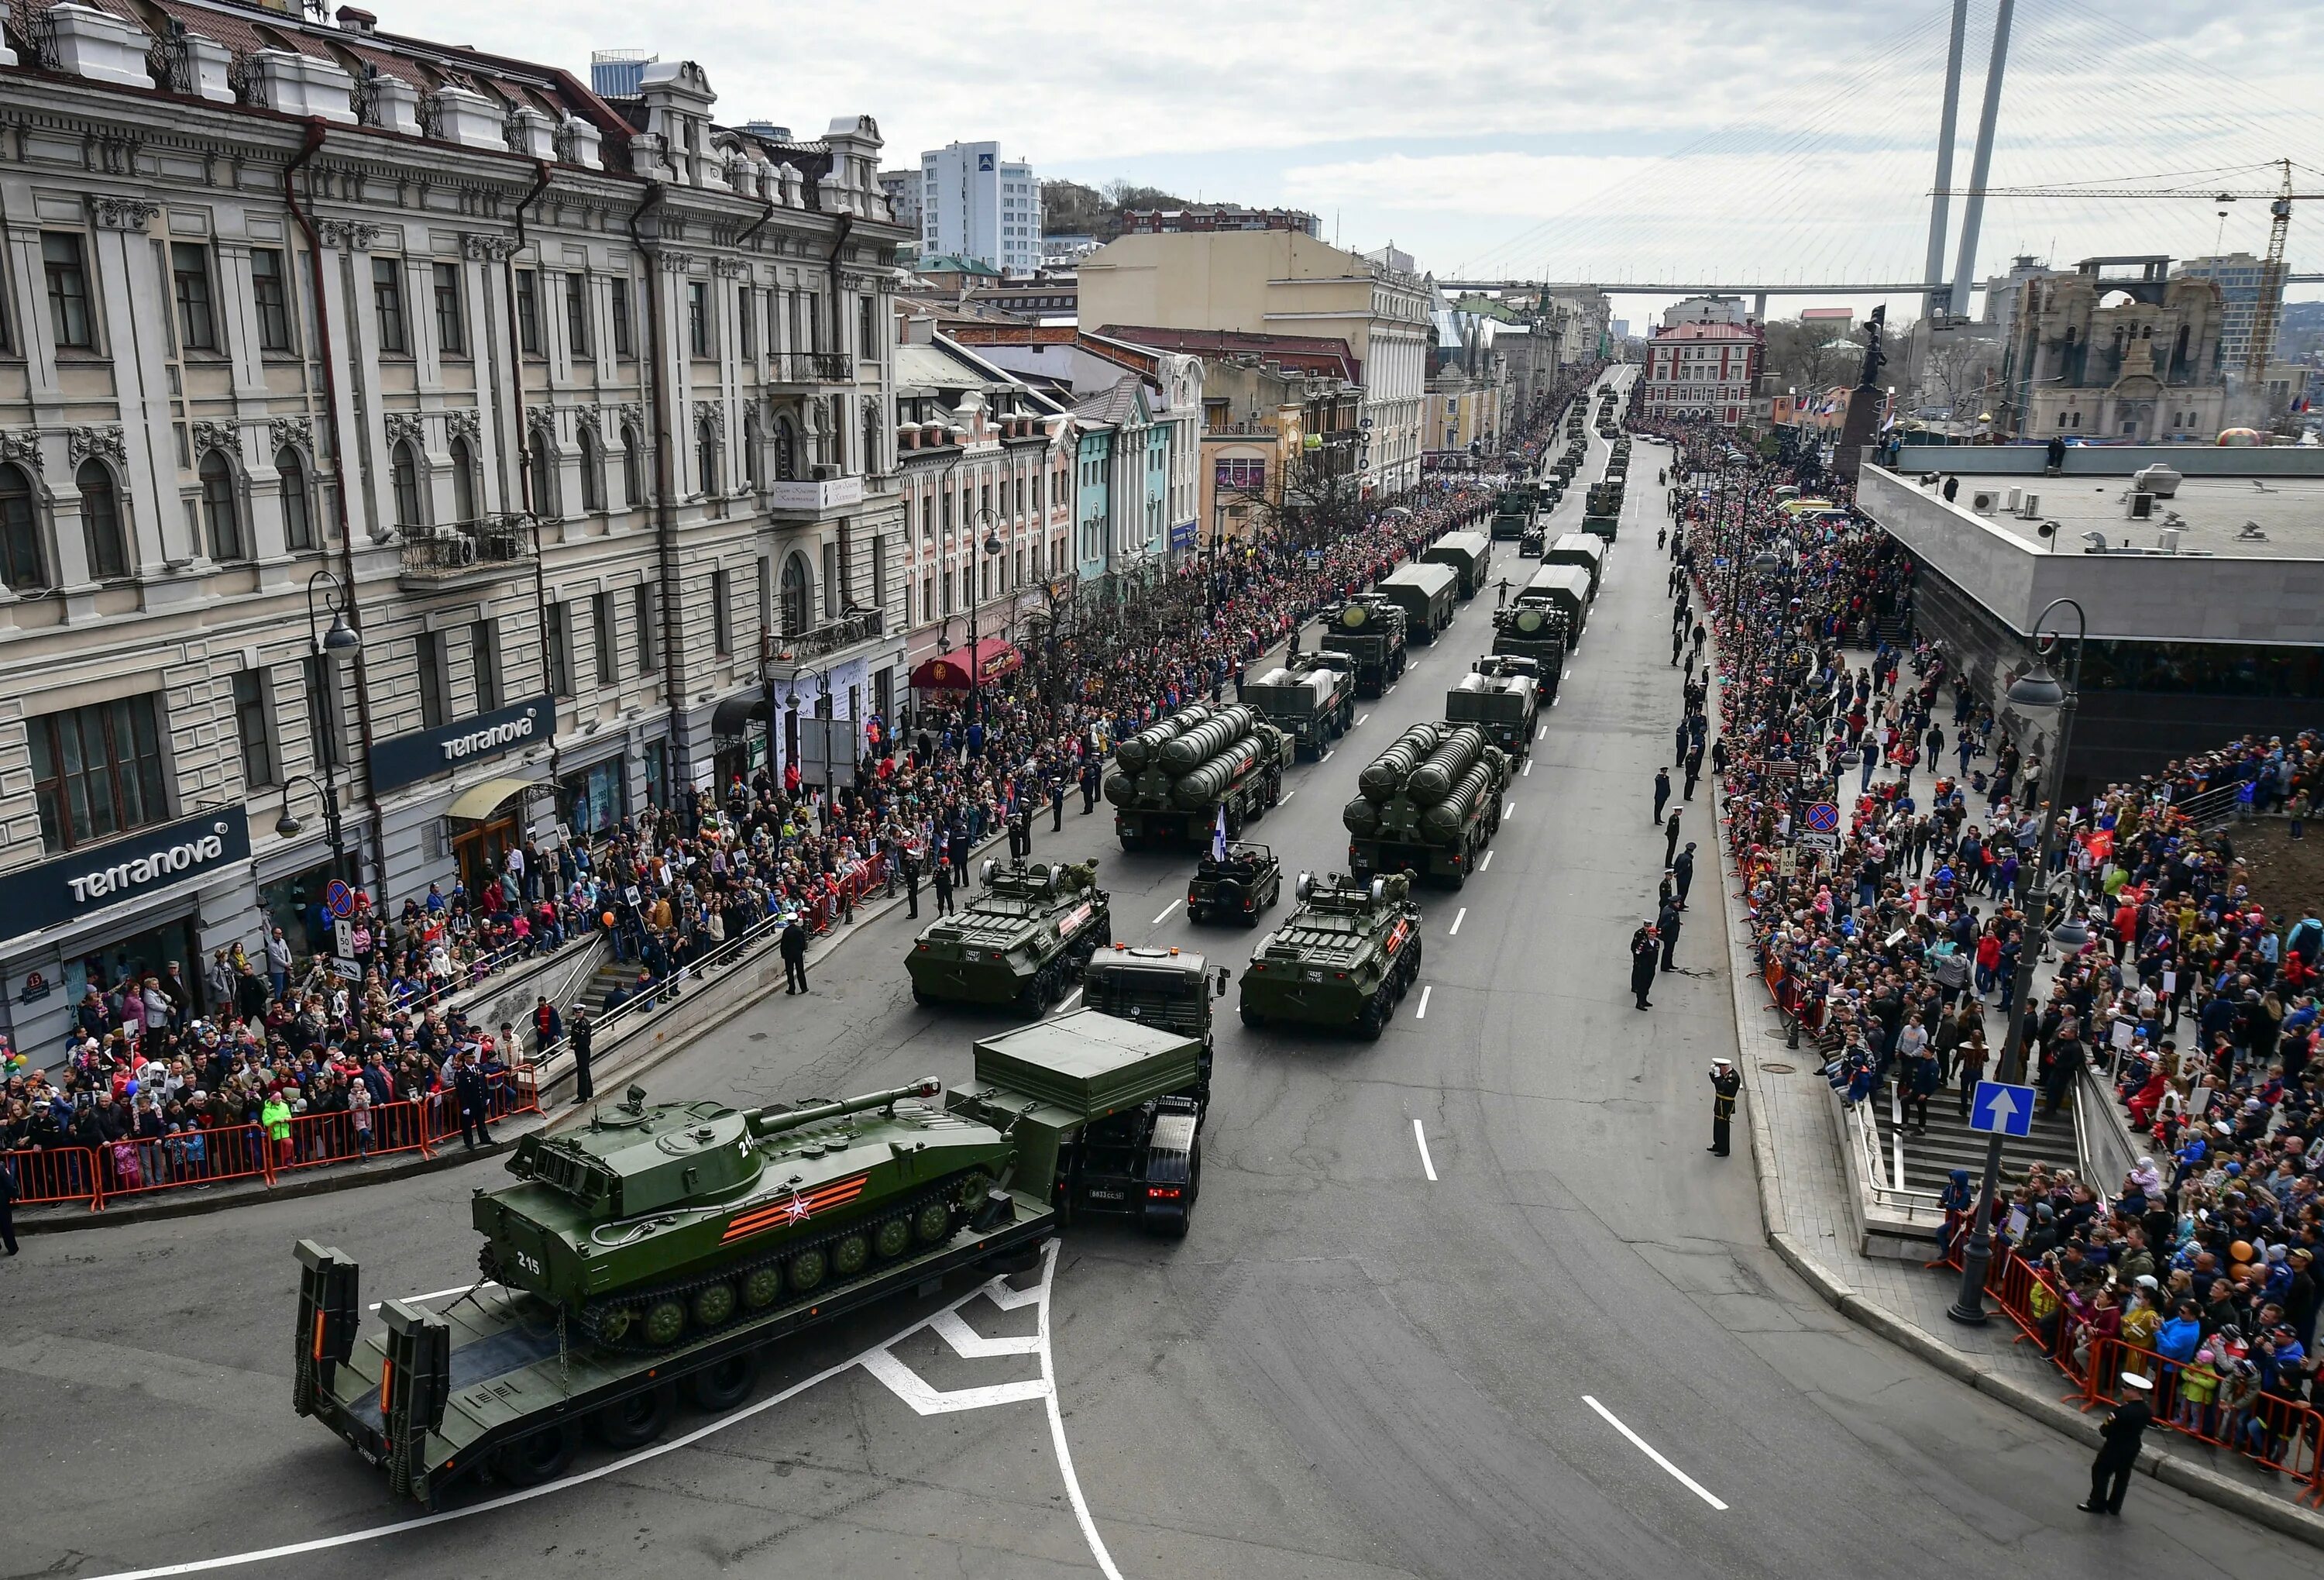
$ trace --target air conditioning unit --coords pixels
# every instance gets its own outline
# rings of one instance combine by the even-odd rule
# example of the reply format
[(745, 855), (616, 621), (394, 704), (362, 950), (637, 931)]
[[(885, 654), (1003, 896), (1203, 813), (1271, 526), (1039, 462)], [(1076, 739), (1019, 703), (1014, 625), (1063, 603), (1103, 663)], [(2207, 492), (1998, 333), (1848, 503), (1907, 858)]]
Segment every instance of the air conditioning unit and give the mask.
[(1996, 514), (1999, 501), (1999, 495), (1992, 490), (1980, 490), (1971, 493), (1970, 508), (1976, 513), (1989, 515)]
[(2176, 527), (2165, 527), (2160, 530), (2158, 536), (2159, 552), (2176, 555), (2179, 551), (2180, 531)]
[(2172, 498), (2183, 478), (2181, 475), (2165, 464), (2155, 463), (2140, 469), (2133, 475), (2133, 485), (2135, 488), (2160, 498)]
[(2155, 496), (2151, 493), (2135, 489), (2126, 497), (2126, 519), (2136, 520), (2146, 520), (2153, 518)]
[(2024, 491), (2022, 487), (2013, 486), (2006, 490), (2006, 509), (2013, 514), (2021, 511)]
[(2035, 519), (2040, 515), (2041, 497), (2037, 493), (2026, 492), (2018, 504), (2017, 513), (2024, 519)]

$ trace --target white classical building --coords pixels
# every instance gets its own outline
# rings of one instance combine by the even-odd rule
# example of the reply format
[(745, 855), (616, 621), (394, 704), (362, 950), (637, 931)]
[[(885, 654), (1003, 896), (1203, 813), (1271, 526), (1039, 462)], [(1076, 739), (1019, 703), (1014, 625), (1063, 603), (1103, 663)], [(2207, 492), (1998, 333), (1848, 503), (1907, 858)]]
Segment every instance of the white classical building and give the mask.
[(85, 984), (178, 960), (195, 984), (209, 951), (299, 920), (338, 877), (386, 905), (484, 870), (510, 842), (596, 829), (787, 751), (786, 698), (803, 684), (859, 720), (901, 701), (905, 584), (893, 402), (892, 248), (907, 238), (875, 182), (881, 138), (870, 117), (843, 116), (817, 141), (779, 141), (718, 125), (707, 74), (684, 60), (647, 64), (635, 97), (603, 99), (562, 69), (384, 35), (351, 6), (335, 25), (226, 0), (113, 0), (28, 7), (17, 0), (0, 55), (11, 125), (0, 187), (0, 1026), (47, 1058)]

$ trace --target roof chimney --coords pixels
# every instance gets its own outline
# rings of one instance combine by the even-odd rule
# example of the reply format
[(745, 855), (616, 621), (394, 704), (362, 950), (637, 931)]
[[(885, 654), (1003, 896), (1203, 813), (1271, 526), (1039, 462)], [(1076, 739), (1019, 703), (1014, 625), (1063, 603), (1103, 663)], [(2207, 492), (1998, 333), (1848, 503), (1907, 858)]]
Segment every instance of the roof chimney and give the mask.
[(376, 16), (371, 12), (351, 5), (343, 5), (334, 14), (342, 30), (356, 34), (370, 35), (375, 32)]

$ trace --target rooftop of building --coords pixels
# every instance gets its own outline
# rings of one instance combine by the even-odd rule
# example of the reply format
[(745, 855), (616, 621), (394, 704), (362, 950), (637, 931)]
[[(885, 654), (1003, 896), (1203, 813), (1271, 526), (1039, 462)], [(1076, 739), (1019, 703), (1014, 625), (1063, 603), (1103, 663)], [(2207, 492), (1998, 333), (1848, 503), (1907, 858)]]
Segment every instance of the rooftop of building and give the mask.
[(1692, 320), (1657, 329), (1651, 338), (1659, 343), (1720, 340), (1731, 341), (1756, 341), (1761, 337), (1756, 328), (1719, 321)]
[(1353, 382), (1359, 377), (1360, 363), (1343, 338), (1268, 334), (1226, 330), (1190, 329), (1108, 324), (1098, 331), (1106, 337), (1157, 349), (1213, 357), (1248, 356), (1290, 369), (1326, 374)]

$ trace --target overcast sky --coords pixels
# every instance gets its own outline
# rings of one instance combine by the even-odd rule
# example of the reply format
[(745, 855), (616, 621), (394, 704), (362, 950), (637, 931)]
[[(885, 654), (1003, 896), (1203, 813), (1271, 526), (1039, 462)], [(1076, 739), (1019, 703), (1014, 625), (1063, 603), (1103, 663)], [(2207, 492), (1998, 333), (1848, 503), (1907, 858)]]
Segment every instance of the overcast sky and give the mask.
[[(470, 0), (374, 0), (384, 28), (551, 61), (585, 76), (591, 50), (630, 47), (706, 64), (727, 121), (764, 116), (811, 136), (839, 113), (876, 115), (894, 168), (947, 141), (994, 138), (1047, 175), (1097, 183), (1117, 176), (1204, 198), (1309, 208), (1351, 246), (1394, 241), (1438, 273), (1648, 282), (1698, 277), (1862, 282), (1916, 279), (1924, 250), (1950, 0), (1657, 0), (1612, 5), (1535, 0), (1452, 8), (1392, 0), (1183, 0), (1145, 7), (992, 0), (964, 10), (831, 0), (743, 9), (724, 0), (580, 0), (479, 8)], [(1991, 185), (2083, 182), (2176, 172), (2166, 186), (2273, 185), (2268, 173), (2215, 173), (2288, 154), (2324, 171), (2324, 134), (2313, 109), (2324, 69), (2324, 7), (2256, 0), (2020, 0)], [(1996, 273), (2021, 250), (2067, 264), (2086, 254), (2264, 249), (2266, 204), (2200, 202), (2048, 199), (1996, 199), (1986, 216), (1978, 272)], [(1955, 182), (1965, 185), (1992, 27), (1992, 0), (1972, 4)], [(2324, 273), (2324, 204), (2294, 218), (2292, 265)]]

